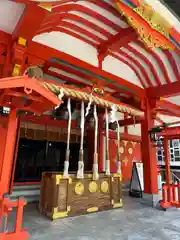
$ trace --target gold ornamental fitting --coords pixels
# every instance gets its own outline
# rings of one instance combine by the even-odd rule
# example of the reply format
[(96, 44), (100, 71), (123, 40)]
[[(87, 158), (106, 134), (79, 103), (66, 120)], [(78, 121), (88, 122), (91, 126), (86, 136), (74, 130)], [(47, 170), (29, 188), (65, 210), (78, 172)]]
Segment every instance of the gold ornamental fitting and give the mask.
[(84, 185), (80, 182), (78, 182), (75, 186), (75, 193), (78, 195), (82, 195), (84, 192)]
[(109, 185), (107, 181), (103, 181), (101, 184), (101, 190), (103, 193), (107, 193), (109, 190)]
[(93, 181), (89, 183), (89, 192), (90, 192), (92, 193), (97, 192), (98, 187), (96, 182), (94, 181)]

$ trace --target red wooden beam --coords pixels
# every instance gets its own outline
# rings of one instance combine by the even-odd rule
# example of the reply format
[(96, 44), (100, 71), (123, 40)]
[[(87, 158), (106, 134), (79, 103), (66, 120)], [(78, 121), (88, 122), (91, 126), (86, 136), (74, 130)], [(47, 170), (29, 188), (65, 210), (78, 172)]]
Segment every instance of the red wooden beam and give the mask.
[(116, 97), (119, 98), (121, 102), (125, 103), (134, 107), (140, 110), (143, 110), (143, 105), (141, 100), (139, 99), (136, 100), (134, 96), (131, 96), (127, 98), (128, 97), (120, 96), (119, 94), (119, 96), (112, 94)]
[(121, 127), (130, 125), (137, 124), (142, 123), (140, 122), (144, 119), (143, 118), (137, 117), (135, 119), (131, 118), (128, 118), (123, 120), (119, 120), (119, 124)]
[(157, 111), (161, 111), (159, 112), (165, 111), (170, 113), (174, 116), (180, 116), (180, 106), (177, 105), (166, 100), (158, 100), (157, 99), (156, 104)]
[(170, 84), (166, 84), (161, 86), (148, 88), (147, 90), (147, 94), (149, 98), (153, 98), (168, 97), (172, 96), (178, 93), (180, 93), (180, 81), (176, 82), (174, 82)]
[(176, 122), (167, 123), (168, 127), (169, 126), (180, 124), (180, 121), (176, 121)]
[(157, 136), (175, 136), (173, 137), (178, 136), (180, 135), (180, 127), (170, 127), (172, 128), (168, 128), (159, 133), (157, 133)]
[[(43, 45), (38, 43), (31, 42), (28, 46), (28, 53), (31, 55), (39, 57), (40, 55), (41, 59), (42, 59), (46, 61), (53, 57), (61, 59), (68, 62), (69, 63), (77, 66), (84, 69), (85, 70), (91, 71), (92, 73), (97, 74), (100, 76), (110, 79), (110, 83), (106, 82), (106, 86), (110, 87), (111, 88), (115, 88), (118, 90), (121, 89), (126, 89), (127, 92), (131, 92), (133, 96), (134, 94), (141, 98), (145, 97), (145, 90), (135, 85), (124, 79), (107, 72), (96, 67), (70, 55), (60, 51), (54, 49)], [(116, 83), (116, 87), (114, 86), (113, 82)]]
[[(114, 88), (118, 91), (122, 90), (126, 92), (127, 92), (127, 94), (137, 95), (139, 98), (143, 99), (145, 96), (145, 90), (135, 85), (124, 79), (104, 71), (94, 66), (67, 54), (63, 52), (54, 49), (43, 45), (41, 44), (30, 41), (28, 45), (27, 54), (28, 55), (32, 57), (37, 58), (36, 57), (43, 62), (48, 60), (53, 57), (66, 61), (71, 64), (75, 65), (86, 70), (90, 71), (95, 74), (97, 74), (103, 77), (110, 79), (110, 81), (117, 83), (120, 86), (114, 86), (111, 82), (107, 83), (106, 84), (107, 87)], [(0, 42), (4, 43), (9, 45), (12, 44), (12, 39), (10, 34), (0, 31)]]
[[(50, 58), (55, 57), (63, 60), (69, 62), (67, 63), (73, 64), (86, 70), (90, 71), (103, 77), (105, 77), (109, 79), (113, 82), (117, 83), (123, 87), (118, 86), (116, 87), (112, 84), (107, 82), (106, 86), (111, 88), (115, 88), (118, 90), (122, 89), (128, 93), (131, 93), (132, 95), (136, 95), (141, 99), (145, 97), (145, 93), (144, 89), (141, 88), (124, 79), (104, 71), (81, 60), (63, 52), (54, 49), (43, 45), (41, 44), (30, 41), (28, 45), (27, 54), (31, 56), (32, 57), (36, 57), (40, 60), (44, 61), (48, 61)], [(12, 43), (12, 39), (10, 34), (0, 31), (0, 43), (2, 38), (2, 42), (10, 45)]]
[(135, 40), (137, 37), (137, 33), (131, 28), (124, 28), (126, 29), (121, 29), (116, 35), (112, 35), (107, 41), (105, 41), (100, 45), (99, 50), (99, 55), (105, 57), (107, 55), (108, 51), (109, 50), (113, 51), (117, 51), (122, 47), (127, 46), (129, 42)]
[[(50, 76), (57, 78), (66, 82), (67, 83), (69, 83), (80, 86), (85, 86), (83, 87), (87, 86), (91, 86), (90, 87), (92, 86), (90, 84), (86, 84), (77, 80), (75, 80), (75, 79), (68, 76), (63, 75), (49, 70), (47, 71), (43, 72)], [(54, 83), (54, 80), (48, 80), (49, 82)]]
[(180, 112), (179, 114), (175, 114), (169, 110), (167, 109), (158, 109), (158, 113), (161, 113), (159, 114), (175, 117), (173, 116), (178, 117), (180, 118)]
[[(129, 141), (140, 142), (141, 144), (141, 137), (139, 136), (129, 134), (125, 133), (120, 133), (121, 139), (121, 140), (125, 140)], [(109, 134), (109, 138), (112, 139), (117, 139), (117, 133), (115, 131), (111, 131), (110, 129)], [(106, 136), (106, 132), (104, 130), (102, 133), (103, 136)]]
[(59, 69), (68, 73), (70, 73), (79, 77), (85, 80), (90, 80), (90, 82), (92, 81), (92, 77), (84, 73), (71, 68), (62, 64), (55, 62), (49, 61), (45, 63), (45, 68), (46, 68), (50, 69), (48, 68), (53, 67)]
[[(28, 115), (26, 116), (20, 116), (20, 120), (21, 122), (25, 121), (23, 122), (28, 122), (37, 124), (41, 124), (59, 127), (64, 128), (65, 128), (69, 125), (68, 124), (66, 120), (59, 120), (61, 121), (51, 119), (50, 116), (44, 115), (38, 118), (33, 116), (28, 116)], [(72, 120), (72, 127), (73, 129), (77, 128), (77, 124), (76, 120)]]
[(12, 35), (14, 37), (12, 38), (17, 38), (19, 36), (27, 40), (31, 40), (36, 34), (45, 18), (46, 17), (50, 14), (48, 11), (40, 7), (39, 7), (34, 3), (31, 3), (27, 4), (23, 13)]
[(0, 44), (10, 45), (12, 41), (12, 39), (11, 35), (5, 32), (0, 30)]

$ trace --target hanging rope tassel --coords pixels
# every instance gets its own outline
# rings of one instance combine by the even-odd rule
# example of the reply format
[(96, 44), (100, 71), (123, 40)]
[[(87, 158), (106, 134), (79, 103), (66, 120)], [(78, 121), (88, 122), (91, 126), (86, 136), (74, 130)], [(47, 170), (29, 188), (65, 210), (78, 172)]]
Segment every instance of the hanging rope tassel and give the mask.
[(109, 149), (109, 119), (108, 114), (108, 110), (106, 107), (105, 111), (106, 127), (106, 175), (110, 175), (110, 164)]
[(84, 112), (85, 114), (84, 107), (84, 103), (82, 100), (81, 105), (81, 125), (80, 123), (81, 131), (81, 140), (80, 145), (79, 158), (78, 165), (77, 178), (82, 179), (84, 178), (84, 153), (83, 149), (84, 137), (84, 129), (85, 119)]
[(120, 127), (118, 121), (117, 122), (117, 136), (118, 146), (118, 150), (117, 155), (118, 153), (117, 167), (117, 173), (121, 175), (121, 167), (120, 152)]
[(71, 125), (71, 118), (72, 120), (71, 111), (71, 99), (69, 98), (67, 103), (67, 107), (69, 116), (68, 123), (68, 129), (67, 142), (66, 157), (64, 164), (64, 175), (63, 173), (64, 178), (68, 178), (69, 176), (69, 172), (68, 174), (69, 169), (69, 165), (70, 151), (70, 141)]
[(97, 144), (98, 138), (98, 119), (96, 105), (94, 105), (94, 112), (95, 126), (95, 130), (94, 145), (94, 155), (93, 170), (93, 180), (97, 180), (99, 178), (98, 167), (98, 148)]

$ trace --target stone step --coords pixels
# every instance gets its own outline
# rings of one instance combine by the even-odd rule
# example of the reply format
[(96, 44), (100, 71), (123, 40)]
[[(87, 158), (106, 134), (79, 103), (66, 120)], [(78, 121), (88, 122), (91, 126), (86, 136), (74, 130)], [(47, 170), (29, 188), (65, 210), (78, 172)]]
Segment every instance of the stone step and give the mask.
[(19, 197), (24, 197), (27, 201), (29, 203), (35, 202), (39, 201), (40, 195), (40, 185), (38, 184), (34, 185), (29, 185), (15, 186), (13, 187), (13, 191), (11, 196), (11, 200), (14, 201)]

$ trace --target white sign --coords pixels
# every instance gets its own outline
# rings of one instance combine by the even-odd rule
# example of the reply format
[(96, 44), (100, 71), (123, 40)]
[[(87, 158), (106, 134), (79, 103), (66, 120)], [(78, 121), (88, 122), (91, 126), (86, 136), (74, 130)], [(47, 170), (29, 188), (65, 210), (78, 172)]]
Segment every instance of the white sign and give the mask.
[(144, 180), (143, 167), (143, 163), (136, 163), (137, 174), (138, 174), (141, 187), (141, 190), (144, 191)]

